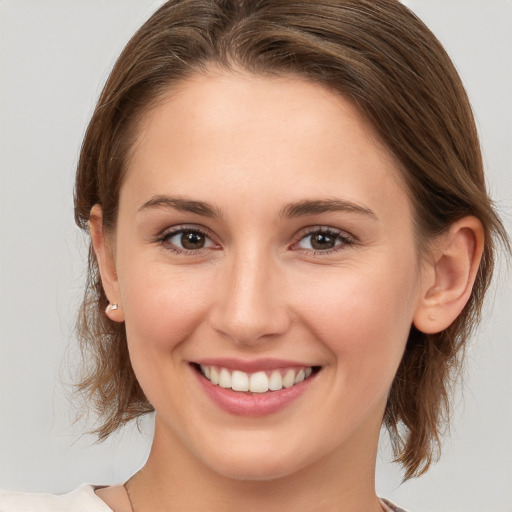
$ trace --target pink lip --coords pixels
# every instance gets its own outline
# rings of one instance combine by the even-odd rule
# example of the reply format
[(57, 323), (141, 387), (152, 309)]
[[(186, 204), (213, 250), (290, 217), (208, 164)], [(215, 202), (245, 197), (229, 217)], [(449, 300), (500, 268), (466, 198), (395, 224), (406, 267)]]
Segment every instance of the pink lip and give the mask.
[(312, 365), (301, 362), (271, 358), (264, 358), (252, 360), (247, 360), (235, 358), (206, 358), (193, 361), (193, 362), (199, 365), (214, 366), (225, 368), (232, 370), (240, 370), (249, 373), (254, 373), (260, 371), (266, 371), (285, 368), (306, 368), (312, 366)]
[[(255, 417), (259, 417), (275, 413), (285, 408), (301, 396), (307, 389), (315, 379), (315, 374), (304, 381), (289, 388), (265, 393), (247, 393), (234, 391), (231, 389), (226, 389), (213, 384), (195, 369), (191, 367), (199, 383), (206, 394), (219, 408), (231, 414), (242, 416)], [(230, 368), (228, 366), (217, 364), (211, 364)], [(282, 364), (273, 368), (282, 368)]]

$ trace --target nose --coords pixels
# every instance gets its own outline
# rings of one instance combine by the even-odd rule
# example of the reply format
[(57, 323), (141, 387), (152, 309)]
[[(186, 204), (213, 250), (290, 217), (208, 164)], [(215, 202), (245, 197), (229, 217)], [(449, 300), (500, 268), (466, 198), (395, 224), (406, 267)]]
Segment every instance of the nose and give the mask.
[(286, 302), (287, 289), (283, 273), (269, 255), (258, 253), (254, 250), (231, 258), (227, 258), (222, 269), (217, 276), (218, 290), (215, 294), (216, 298), (214, 307), (210, 309), (210, 323), (213, 329), (223, 336), (238, 344), (247, 346), (267, 340), (274, 339), (283, 334), (289, 329), (291, 318)]

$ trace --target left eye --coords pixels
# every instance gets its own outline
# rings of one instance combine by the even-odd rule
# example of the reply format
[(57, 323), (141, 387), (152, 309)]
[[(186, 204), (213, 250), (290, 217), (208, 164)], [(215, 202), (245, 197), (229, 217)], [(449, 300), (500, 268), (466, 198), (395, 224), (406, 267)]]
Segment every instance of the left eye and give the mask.
[(173, 233), (169, 233), (165, 238), (165, 242), (179, 249), (191, 251), (199, 250), (205, 248), (212, 247), (215, 245), (208, 236), (200, 231), (190, 229), (186, 230), (185, 229)]
[(335, 248), (338, 246), (350, 244), (350, 239), (338, 232), (322, 231), (316, 231), (305, 236), (297, 243), (297, 247), (301, 249), (319, 251), (327, 251)]

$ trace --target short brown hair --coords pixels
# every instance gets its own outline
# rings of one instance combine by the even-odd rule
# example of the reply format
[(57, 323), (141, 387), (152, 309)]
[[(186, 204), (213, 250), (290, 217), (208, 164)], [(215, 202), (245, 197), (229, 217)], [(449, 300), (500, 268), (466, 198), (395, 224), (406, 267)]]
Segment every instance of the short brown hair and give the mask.
[[(485, 248), (472, 293), (464, 310), (451, 326), (437, 334), (425, 334), (412, 327), (405, 352), (390, 392), (384, 419), (392, 440), (396, 459), (404, 466), (406, 479), (427, 470), (440, 444), (440, 430), (449, 412), (450, 383), (460, 367), (464, 345), (479, 319), (483, 298), (492, 276), (496, 239), (508, 244), (506, 234), (486, 191), (480, 147), (470, 104), (458, 74), (439, 41), (412, 12), (396, 0), (172, 0), (164, 4), (135, 34), (120, 56), (104, 88), (85, 135), (76, 176), (75, 220), (86, 231), (92, 205), (101, 204), (105, 230), (115, 229), (119, 192), (125, 169), (125, 163), (140, 116), (171, 89), (191, 75), (206, 72), (212, 64), (228, 70), (240, 67), (254, 74), (269, 76), (294, 75), (321, 85), (351, 100), (372, 124), (398, 163), (414, 208), (418, 244), (444, 231), (455, 221), (467, 215), (475, 215), (484, 224)], [(108, 302), (100, 280), (95, 254), (90, 250), (87, 286), (77, 328), (83, 352), (90, 365), (76, 389), (92, 402), (102, 422), (96, 432), (101, 440), (129, 421), (153, 409), (136, 380), (128, 355), (124, 325), (111, 322), (103, 312)]]

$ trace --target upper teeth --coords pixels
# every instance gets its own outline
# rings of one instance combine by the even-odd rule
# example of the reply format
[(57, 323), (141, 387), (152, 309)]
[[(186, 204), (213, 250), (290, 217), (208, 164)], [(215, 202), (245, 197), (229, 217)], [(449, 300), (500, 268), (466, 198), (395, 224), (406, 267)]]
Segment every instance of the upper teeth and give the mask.
[(277, 391), (285, 388), (289, 388), (301, 382), (311, 375), (312, 371), (312, 367), (303, 368), (277, 369), (270, 372), (260, 371), (251, 374), (238, 370), (230, 370), (226, 368), (213, 366), (199, 365), (203, 375), (215, 385), (218, 385), (223, 388), (230, 388), (235, 391), (259, 393), (264, 393), (268, 391)]

